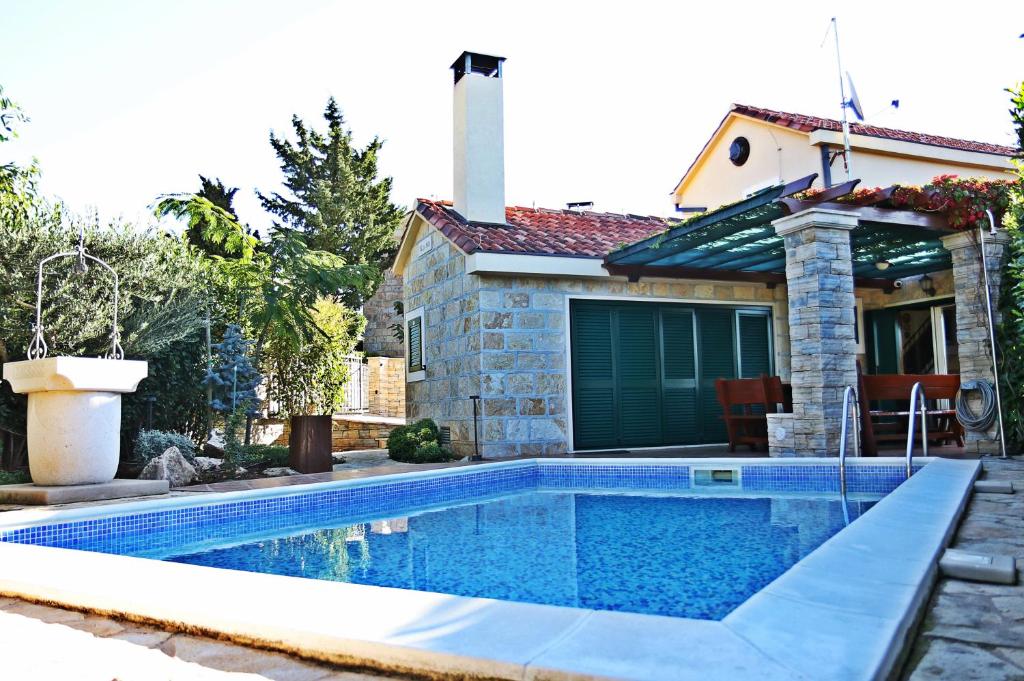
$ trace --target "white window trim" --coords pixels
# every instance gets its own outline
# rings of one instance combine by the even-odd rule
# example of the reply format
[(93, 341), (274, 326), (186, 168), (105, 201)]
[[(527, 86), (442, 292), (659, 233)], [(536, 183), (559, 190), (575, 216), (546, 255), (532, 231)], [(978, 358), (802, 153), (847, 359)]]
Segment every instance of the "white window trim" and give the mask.
[(857, 344), (856, 350), (856, 354), (861, 355), (866, 355), (866, 350), (865, 339), (866, 333), (864, 309), (864, 302), (862, 298), (855, 298), (855, 328)]
[[(426, 327), (424, 316), (424, 309), (422, 306), (405, 314), (403, 319), (405, 340), (405, 358), (406, 380), (409, 383), (425, 380), (426, 376), (425, 368), (426, 364), (425, 349)], [(416, 372), (409, 371), (410, 350), (409, 323), (416, 318), (421, 319), (420, 350), (424, 369)]]

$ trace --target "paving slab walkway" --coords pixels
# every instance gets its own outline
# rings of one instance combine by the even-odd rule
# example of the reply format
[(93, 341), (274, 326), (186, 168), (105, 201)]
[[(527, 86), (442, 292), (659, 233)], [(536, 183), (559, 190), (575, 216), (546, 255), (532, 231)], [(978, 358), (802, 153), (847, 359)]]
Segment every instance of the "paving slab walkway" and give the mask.
[(938, 679), (960, 681), (1024, 681), (1024, 456), (1007, 459), (983, 458), (983, 479), (1019, 481), (1021, 490), (1011, 495), (987, 493), (974, 493), (952, 544), (955, 548), (981, 553), (1011, 555), (1016, 559), (1018, 582), (1013, 586), (981, 584), (945, 578), (938, 581), (905, 668), (903, 679), (907, 681), (933, 681)]
[(309, 662), (287, 655), (270, 652), (203, 637), (169, 632), (153, 627), (7, 598), (0, 598), (0, 678), (12, 681), (26, 679), (62, 681), (260, 681), (371, 681), (385, 677), (343, 670), (332, 666)]

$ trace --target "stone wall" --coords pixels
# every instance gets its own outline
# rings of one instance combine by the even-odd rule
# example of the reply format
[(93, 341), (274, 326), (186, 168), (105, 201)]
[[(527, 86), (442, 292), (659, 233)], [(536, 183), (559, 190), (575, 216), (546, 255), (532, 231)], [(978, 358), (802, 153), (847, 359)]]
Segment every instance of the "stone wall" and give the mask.
[[(957, 337), (959, 350), (961, 383), (978, 380), (994, 383), (994, 375), (983, 270), (976, 232), (963, 232), (942, 238), (945, 249), (951, 251), (956, 302)], [(1009, 237), (1004, 230), (994, 235), (985, 234), (986, 259), (993, 303), (993, 320), (997, 328), (1001, 321), (1001, 314), (997, 303), (1005, 264), (1008, 254)], [(965, 431), (965, 450), (972, 454), (992, 454), (1000, 452), (998, 420), (985, 432)], [(971, 392), (968, 403), (976, 414), (980, 412), (981, 400), (978, 392)]]
[(439, 425), (451, 427), (453, 449), (460, 455), (467, 455), (473, 452), (473, 406), (469, 396), (480, 394), (480, 323), (478, 277), (467, 275), (465, 254), (432, 227), (425, 227), (419, 235), (418, 244), (429, 238), (429, 246), (407, 263), (403, 276), (405, 311), (409, 314), (422, 307), (424, 311), (423, 324), (425, 377), (421, 380), (410, 380), (406, 386), (406, 415), (410, 421), (422, 418), (433, 418)]
[[(387, 439), (394, 428), (404, 424), (404, 419), (381, 417), (370, 415), (352, 414), (354, 415), (335, 415), (332, 420), (332, 451), (337, 452), (366, 449), (385, 448)], [(290, 433), (290, 424), (286, 421), (266, 419), (265, 425), (276, 424), (275, 430), (280, 433), (273, 444), (287, 446)]]
[(405, 384), (404, 357), (384, 357), (376, 356), (367, 358), (369, 399), (368, 412), (374, 415), (393, 417), (405, 417)]
[(793, 413), (768, 415), (769, 452), (773, 456), (831, 456), (838, 452), (843, 393), (846, 386), (856, 386), (855, 302), (853, 284), (850, 232), (857, 224), (857, 217), (848, 213), (821, 209), (811, 209), (774, 221), (776, 231), (785, 241), (791, 355), (791, 381), (793, 392)]
[(394, 303), (402, 299), (403, 286), (401, 276), (395, 274), (389, 269), (385, 274), (385, 278), (375, 294), (363, 304), (363, 313), (367, 321), (363, 337), (364, 352), (369, 356), (403, 357), (403, 343), (394, 336), (392, 325), (401, 322), (401, 317), (395, 313)]

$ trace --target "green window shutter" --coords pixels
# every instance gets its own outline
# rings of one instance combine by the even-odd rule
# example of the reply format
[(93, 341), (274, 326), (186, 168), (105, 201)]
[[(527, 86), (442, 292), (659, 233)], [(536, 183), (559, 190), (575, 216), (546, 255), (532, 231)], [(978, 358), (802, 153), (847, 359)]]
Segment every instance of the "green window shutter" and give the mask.
[(696, 346), (694, 336), (694, 311), (676, 306), (663, 306), (661, 312), (661, 347), (663, 382), (662, 397), (663, 444), (692, 444), (698, 442), (698, 413), (696, 367)]
[(409, 320), (407, 324), (407, 337), (409, 346), (409, 365), (408, 369), (411, 373), (424, 370), (423, 351), (422, 317), (418, 316)]
[(771, 345), (769, 336), (770, 326), (768, 315), (755, 313), (739, 312), (738, 317), (738, 335), (740, 378), (757, 378), (764, 374), (771, 375), (772, 371)]
[(620, 391), (619, 412), (621, 444), (625, 446), (653, 446), (661, 443), (660, 384), (657, 334), (658, 318), (658, 306), (649, 304), (628, 304), (617, 309), (617, 321), (616, 366)]
[(707, 443), (723, 442), (727, 440), (727, 434), (724, 422), (721, 418), (722, 411), (715, 390), (715, 381), (719, 378), (736, 378), (736, 366), (734, 330), (735, 326), (735, 311), (727, 308), (709, 308), (698, 309), (699, 370), (700, 378), (699, 393), (701, 441)]
[(606, 306), (599, 306), (573, 301), (571, 312), (571, 339), (572, 351), (574, 447), (578, 449), (592, 449), (618, 446), (619, 437), (616, 415), (616, 383), (614, 378), (612, 324), (612, 310)]

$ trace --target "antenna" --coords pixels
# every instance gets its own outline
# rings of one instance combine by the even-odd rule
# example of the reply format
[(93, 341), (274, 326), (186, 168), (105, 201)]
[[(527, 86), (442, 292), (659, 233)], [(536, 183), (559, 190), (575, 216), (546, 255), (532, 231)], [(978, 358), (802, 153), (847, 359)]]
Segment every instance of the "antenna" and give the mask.
[(846, 97), (841, 60), (837, 22), (836, 18), (832, 17), (830, 27), (834, 35), (835, 40), (836, 54), (842, 106), (842, 126), (844, 149), (844, 164), (848, 181), (853, 178), (853, 171), (852, 156), (849, 138), (849, 125), (847, 117), (847, 109), (851, 104)]

